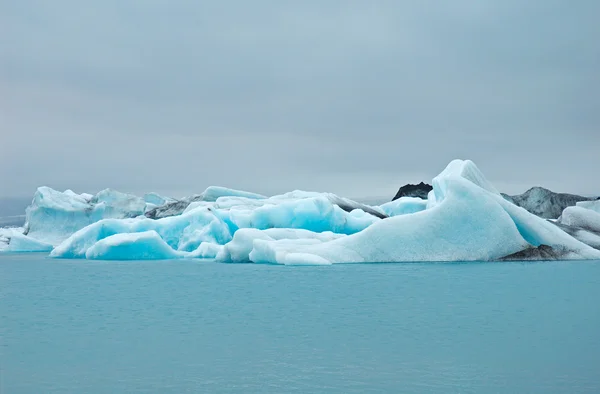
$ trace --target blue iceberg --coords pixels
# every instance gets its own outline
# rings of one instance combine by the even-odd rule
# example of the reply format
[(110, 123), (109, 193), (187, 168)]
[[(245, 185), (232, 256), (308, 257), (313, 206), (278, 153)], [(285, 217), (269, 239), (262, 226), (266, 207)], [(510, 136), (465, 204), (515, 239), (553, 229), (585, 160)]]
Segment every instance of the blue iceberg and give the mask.
[(224, 262), (246, 262), (290, 265), (381, 262), (464, 261), (493, 261), (517, 259), (600, 259), (600, 220), (596, 202), (585, 202), (566, 209), (557, 221), (549, 221), (536, 216), (504, 199), (471, 161), (454, 160), (434, 179), (427, 199), (404, 197), (380, 206), (368, 206), (333, 194), (297, 191), (271, 197), (220, 187), (210, 187), (201, 194), (178, 200), (150, 193), (142, 198), (109, 190), (93, 195), (54, 191), (49, 188), (39, 188), (27, 213), (27, 222), (24, 234), (15, 230), (0, 232), (0, 250), (51, 250), (50, 257), (123, 260), (142, 259), (209, 258)]

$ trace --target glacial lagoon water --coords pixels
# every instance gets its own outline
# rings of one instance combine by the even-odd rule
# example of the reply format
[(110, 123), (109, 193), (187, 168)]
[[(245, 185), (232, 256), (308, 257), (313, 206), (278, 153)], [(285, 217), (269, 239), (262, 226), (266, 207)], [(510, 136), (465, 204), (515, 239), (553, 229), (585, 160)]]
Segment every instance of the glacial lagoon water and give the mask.
[(388, 392), (409, 393), (600, 393), (600, 261), (579, 262), (339, 265), (326, 267), (295, 267), (186, 261), (104, 262), (53, 260), (37, 254), (0, 256), (0, 393), (5, 394), (46, 393), (245, 393), (323, 392), (340, 393)]

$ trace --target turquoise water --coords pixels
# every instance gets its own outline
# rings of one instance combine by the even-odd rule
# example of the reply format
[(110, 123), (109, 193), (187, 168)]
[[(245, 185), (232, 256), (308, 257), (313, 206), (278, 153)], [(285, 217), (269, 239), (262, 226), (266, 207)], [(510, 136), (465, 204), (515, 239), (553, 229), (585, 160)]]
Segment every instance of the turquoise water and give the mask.
[(186, 261), (144, 262), (121, 262), (55, 261), (39, 255), (0, 256), (1, 393), (156, 393), (285, 392), (518, 393), (600, 393), (600, 262), (339, 265), (328, 267), (292, 267), (206, 263)]

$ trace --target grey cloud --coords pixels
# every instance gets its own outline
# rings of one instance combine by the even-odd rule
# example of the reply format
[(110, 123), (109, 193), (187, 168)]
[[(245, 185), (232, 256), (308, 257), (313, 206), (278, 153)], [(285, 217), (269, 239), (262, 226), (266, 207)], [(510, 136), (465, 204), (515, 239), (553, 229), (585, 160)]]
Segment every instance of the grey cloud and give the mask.
[(600, 49), (598, 45), (600, 4), (592, 0), (570, 4), (560, 1), (461, 1), (430, 5), (412, 2), (277, 2), (113, 1), (100, 2), (46, 1), (4, 2), (0, 14), (4, 40), (0, 54), (0, 114), (3, 120), (0, 162), (0, 195), (28, 195), (40, 184), (91, 192), (107, 186), (140, 193), (151, 190), (178, 195), (196, 192), (213, 183), (271, 193), (297, 188), (333, 191), (352, 196), (392, 195), (401, 183), (431, 179), (454, 157), (471, 158), (500, 189), (515, 193), (537, 183), (560, 191), (599, 194), (596, 171), (600, 166), (600, 79)]

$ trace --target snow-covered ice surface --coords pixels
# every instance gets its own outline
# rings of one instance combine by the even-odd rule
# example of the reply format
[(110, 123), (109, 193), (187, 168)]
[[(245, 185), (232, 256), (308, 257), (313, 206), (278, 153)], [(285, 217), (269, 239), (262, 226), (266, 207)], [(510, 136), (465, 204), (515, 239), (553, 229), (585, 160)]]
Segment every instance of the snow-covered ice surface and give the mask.
[(271, 197), (220, 187), (210, 187), (201, 194), (176, 200), (150, 193), (141, 198), (107, 189), (94, 196), (66, 191), (62, 193), (45, 187), (38, 188), (28, 212), (25, 230), (0, 230), (0, 251), (51, 251), (50, 257), (123, 260), (193, 258), (209, 258), (224, 262), (247, 262), (277, 264), (314, 264), (429, 261), (494, 261), (508, 259), (600, 259), (600, 222), (592, 204), (582, 203), (564, 210), (560, 219), (553, 223), (536, 216), (504, 199), (471, 161), (454, 160), (432, 182), (433, 189), (426, 199), (405, 197), (379, 206), (369, 206), (329, 193), (296, 191)]

